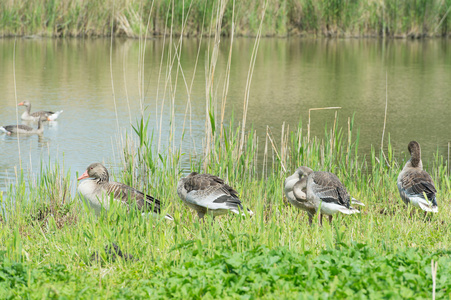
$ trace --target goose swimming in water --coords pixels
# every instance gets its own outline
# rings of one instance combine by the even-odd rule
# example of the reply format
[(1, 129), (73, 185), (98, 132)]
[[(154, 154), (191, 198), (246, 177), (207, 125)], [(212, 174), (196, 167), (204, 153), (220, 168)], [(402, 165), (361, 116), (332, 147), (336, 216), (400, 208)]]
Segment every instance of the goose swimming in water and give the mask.
[[(160, 200), (153, 197), (122, 183), (109, 181), (109, 174), (106, 168), (101, 163), (93, 163), (89, 165), (87, 169), (78, 179), (79, 180), (91, 178), (80, 183), (78, 190), (87, 200), (96, 213), (99, 214), (102, 207), (107, 210), (109, 209), (109, 203), (110, 195), (112, 194), (114, 200), (120, 202), (128, 207), (131, 201), (135, 202), (137, 208), (142, 211), (149, 211), (153, 208), (153, 214), (157, 215), (160, 214)], [(165, 218), (173, 221), (173, 217), (166, 213)]]
[[(187, 176), (180, 179), (178, 183), (177, 192), (182, 201), (188, 206), (196, 211), (200, 219), (202, 219), (206, 213), (213, 217), (225, 214), (229, 211), (239, 214), (245, 215), (241, 201), (238, 196), (238, 192), (228, 185), (219, 177), (209, 174), (200, 174), (193, 172)], [(252, 210), (246, 209), (249, 215), (253, 214)]]
[(312, 224), (313, 215), (320, 209), (320, 223), (322, 223), (322, 215), (329, 215), (329, 221), (332, 222), (332, 216), (338, 212), (349, 214), (360, 213), (357, 209), (351, 208), (350, 203), (363, 206), (365, 205), (351, 196), (335, 174), (328, 172), (318, 171), (316, 172), (307, 167), (299, 167), (296, 172), (285, 180), (285, 192), (287, 197), (291, 204), (307, 212), (309, 216), (309, 223)]
[(438, 212), (436, 197), (436, 189), (432, 177), (425, 171), (423, 169), (421, 158), (421, 151), (419, 143), (415, 141), (411, 141), (408, 145), (408, 149), (411, 156), (410, 160), (405, 165), (398, 177), (397, 182), (398, 189), (402, 200), (403, 200), (406, 205), (411, 204), (414, 206), (418, 207), (427, 212)]
[(36, 129), (31, 127), (30, 126), (21, 124), (17, 125), (12, 125), (0, 126), (0, 131), (2, 131), (8, 135), (29, 135), (36, 134), (40, 135), (43, 133), (44, 129), (42, 125), (42, 118), (38, 118), (38, 126)]
[(31, 108), (31, 103), (28, 101), (23, 101), (18, 104), (18, 106), (24, 106), (26, 107), (26, 111), (22, 114), (21, 118), (22, 120), (33, 121), (38, 121), (39, 118), (43, 116), (44, 120), (53, 121), (57, 119), (59, 115), (63, 112), (63, 110), (55, 112), (49, 111), (39, 111), (31, 113), (30, 114)]

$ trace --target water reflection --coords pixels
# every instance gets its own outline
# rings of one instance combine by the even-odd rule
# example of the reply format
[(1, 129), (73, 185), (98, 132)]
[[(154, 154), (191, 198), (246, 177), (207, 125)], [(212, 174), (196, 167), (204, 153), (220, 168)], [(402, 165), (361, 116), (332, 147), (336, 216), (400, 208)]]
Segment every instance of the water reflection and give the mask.
[[(120, 134), (132, 134), (131, 125), (135, 125), (143, 110), (145, 118), (149, 118), (149, 130), (163, 137), (154, 139), (155, 147), (161, 150), (168, 146), (170, 134), (180, 142), (185, 127), (184, 152), (200, 153), (206, 118), (206, 82), (205, 73), (209, 40), (185, 39), (180, 54), (180, 62), (171, 69), (167, 63), (169, 43), (159, 39), (146, 41), (144, 60), (138, 59), (142, 48), (137, 40), (114, 40), (110, 67), (110, 39), (60, 39), (16, 40), (15, 72), (13, 68), (14, 39), (0, 39), (0, 88), (2, 92), (0, 116), (1, 124), (15, 124), (24, 110), (17, 103), (28, 99), (33, 105), (33, 110), (65, 110), (55, 123), (46, 123), (43, 137), (34, 136), (17, 139), (0, 135), (0, 144), (4, 157), (0, 162), (0, 189), (5, 188), (5, 181), (22, 159), (22, 168), (38, 171), (40, 163), (63, 160), (73, 174), (95, 161), (103, 162), (114, 171), (121, 149)], [(447, 154), (449, 128), (446, 121), (451, 108), (451, 54), (448, 50), (451, 41), (445, 39), (417, 41), (404, 40), (304, 39), (261, 39), (251, 87), (247, 122), (249, 129), (252, 123), (262, 141), (268, 125), (277, 136), (284, 123), (294, 129), (301, 119), (305, 131), (309, 107), (341, 106), (339, 125), (347, 128), (347, 118), (355, 113), (355, 123), (361, 134), (359, 151), (369, 153), (370, 145), (380, 145), (383, 125), (386, 96), (388, 96), (387, 130), (397, 154), (405, 153), (408, 142), (414, 139), (421, 143), (424, 161), (429, 161), (438, 147), (440, 154)], [(242, 119), (243, 101), (254, 39), (236, 39), (234, 42), (225, 120), (229, 120), (233, 114), (237, 121)], [(230, 40), (224, 39), (221, 43), (216, 71), (213, 101), (218, 116), (222, 97)], [(312, 135), (323, 135), (325, 123), (331, 126), (334, 120), (334, 112), (321, 111), (312, 113)], [(200, 45), (197, 69), (195, 63)]]

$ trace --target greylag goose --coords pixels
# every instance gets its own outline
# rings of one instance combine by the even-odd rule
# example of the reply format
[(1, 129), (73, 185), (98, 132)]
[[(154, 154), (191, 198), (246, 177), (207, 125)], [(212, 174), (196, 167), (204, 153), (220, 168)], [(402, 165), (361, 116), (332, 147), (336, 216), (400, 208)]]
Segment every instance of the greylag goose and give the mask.
[(38, 118), (38, 126), (36, 129), (29, 126), (20, 124), (21, 125), (12, 125), (0, 126), (0, 131), (2, 131), (8, 135), (13, 135), (11, 134), (18, 135), (27, 135), (36, 134), (40, 135), (42, 134), (44, 129), (42, 125), (42, 118)]
[(63, 111), (63, 110), (55, 112), (49, 111), (39, 111), (31, 113), (30, 114), (31, 107), (31, 103), (28, 101), (23, 101), (18, 104), (18, 106), (24, 106), (26, 107), (26, 111), (22, 114), (21, 118), (22, 120), (33, 121), (37, 121), (42, 116), (45, 120), (52, 121), (56, 120), (58, 117)]
[[(153, 197), (122, 183), (109, 181), (109, 174), (106, 168), (101, 163), (93, 163), (88, 166), (86, 171), (77, 179), (80, 180), (88, 178), (93, 178), (91, 179), (85, 180), (78, 185), (78, 190), (87, 200), (96, 213), (99, 214), (102, 207), (107, 210), (109, 209), (109, 202), (110, 196), (112, 193), (114, 201), (119, 201), (128, 207), (131, 201), (135, 202), (138, 209), (142, 211), (149, 211), (153, 208), (153, 214), (155, 215), (160, 214), (160, 201)], [(165, 218), (173, 221), (173, 217), (166, 213)]]
[(397, 184), (400, 195), (406, 205), (411, 204), (414, 206), (418, 207), (427, 212), (438, 212), (436, 197), (436, 189), (433, 181), (430, 175), (425, 170), (424, 172), (421, 157), (421, 151), (419, 143), (415, 141), (411, 141), (408, 145), (408, 149), (411, 156), (400, 173), (397, 180)]
[[(209, 174), (200, 174), (193, 172), (186, 177), (181, 178), (178, 183), (177, 192), (182, 201), (189, 207), (196, 211), (200, 219), (202, 219), (206, 213), (213, 217), (225, 214), (229, 211), (239, 214), (245, 215), (243, 207), (238, 195), (238, 192), (224, 182), (224, 180), (216, 176)], [(252, 211), (247, 209), (249, 215), (253, 215)]]
[(309, 220), (309, 224), (312, 224), (313, 217), (317, 211), (318, 207), (311, 201), (307, 199), (306, 191), (307, 181), (308, 175), (314, 171), (307, 167), (299, 167), (291, 176), (287, 177), (284, 183), (284, 188), (285, 194), (289, 202), (294, 206), (299, 209), (306, 211), (308, 215)]
[(363, 206), (365, 205), (349, 195), (346, 189), (340, 181), (337, 176), (329, 172), (317, 171), (315, 172), (311, 169), (307, 167), (299, 167), (294, 174), (287, 178), (285, 182), (285, 192), (290, 202), (295, 206), (308, 212), (309, 216), (309, 222), (311, 225), (313, 216), (320, 207), (320, 222), (322, 225), (322, 215), (328, 215), (331, 223), (333, 215), (339, 212), (346, 214), (360, 213), (357, 209), (351, 208), (350, 203)]

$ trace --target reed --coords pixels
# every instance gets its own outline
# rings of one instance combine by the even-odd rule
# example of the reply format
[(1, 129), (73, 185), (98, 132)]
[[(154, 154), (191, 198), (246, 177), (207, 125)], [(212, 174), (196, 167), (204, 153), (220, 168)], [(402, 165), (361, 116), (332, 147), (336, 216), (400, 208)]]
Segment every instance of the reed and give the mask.
[[(237, 35), (256, 36), (260, 30), (261, 14), (266, 11), (272, 16), (264, 20), (261, 32), (262, 36), (311, 35), (332, 37), (369, 36), (406, 38), (404, 37), (418, 38), (428, 36), (448, 36), (451, 28), (450, 4), (451, 0), (409, 1), (386, 0), (382, 1), (364, 0), (355, 1), (341, 0), (314, 1), (310, 0), (279, 0), (257, 1), (246, 0), (237, 2), (233, 1), (225, 1), (221, 17), (221, 34), (230, 36), (233, 32)], [(213, 14), (216, 10), (218, 1), (192, 0), (184, 1), (158, 0), (144, 3), (138, 0), (74, 1), (50, 0), (19, 0), (0, 2), (0, 36), (22, 35), (67, 36), (108, 36), (112, 35), (134, 37), (157, 36), (174, 34), (187, 36), (212, 35), (215, 33), (203, 31), (204, 26), (214, 26), (218, 20)], [(211, 15), (215, 18), (203, 18)], [(171, 28), (171, 32), (167, 32), (166, 28)]]

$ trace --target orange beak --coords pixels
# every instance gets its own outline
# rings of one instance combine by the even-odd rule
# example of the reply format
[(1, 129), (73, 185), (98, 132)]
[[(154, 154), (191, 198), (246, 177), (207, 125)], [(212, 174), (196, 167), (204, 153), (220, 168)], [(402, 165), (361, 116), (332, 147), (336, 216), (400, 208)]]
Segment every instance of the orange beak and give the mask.
[(87, 170), (76, 180), (83, 180), (81, 179), (89, 178), (88, 171)]
[(17, 105), (19, 106), (23, 106), (24, 104), (25, 103), (21, 102)]

